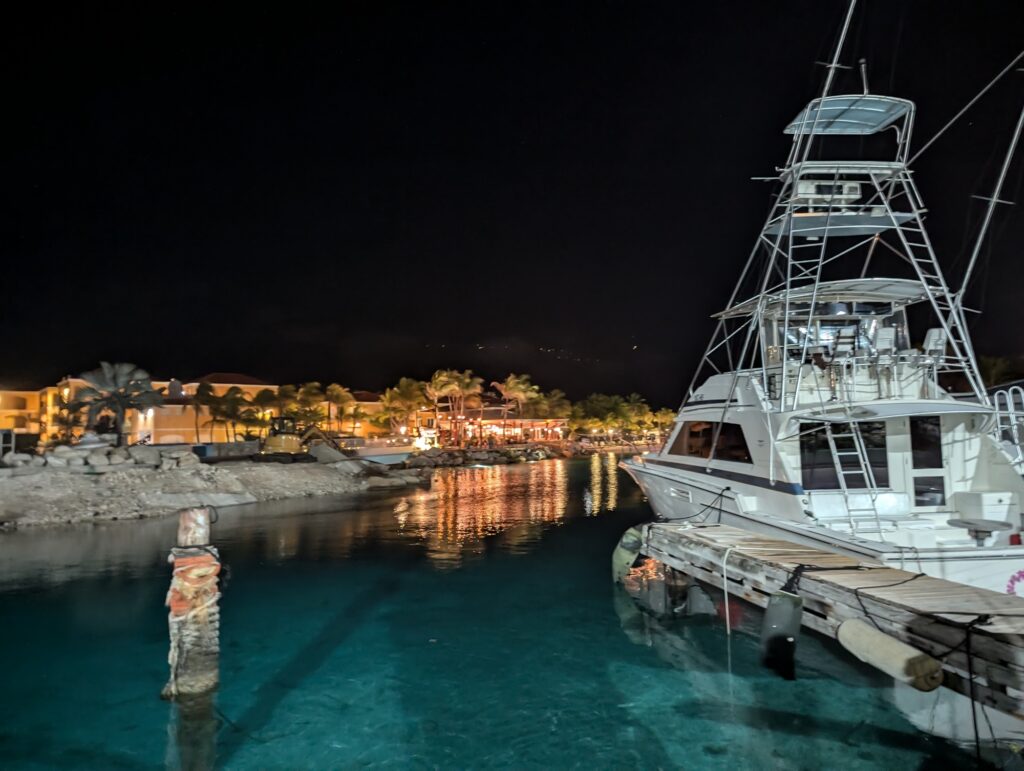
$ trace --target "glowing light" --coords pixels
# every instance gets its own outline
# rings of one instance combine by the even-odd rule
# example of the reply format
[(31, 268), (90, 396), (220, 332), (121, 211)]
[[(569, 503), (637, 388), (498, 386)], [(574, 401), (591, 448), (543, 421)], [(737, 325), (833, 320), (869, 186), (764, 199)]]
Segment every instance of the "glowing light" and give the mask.
[(62, 391), (62, 394), (65, 399), (69, 398), (70, 392), (70, 388), (68, 387), (64, 387)]
[(146, 417), (149, 419), (152, 419), (154, 415), (154, 410), (153, 408), (149, 408), (146, 413)]

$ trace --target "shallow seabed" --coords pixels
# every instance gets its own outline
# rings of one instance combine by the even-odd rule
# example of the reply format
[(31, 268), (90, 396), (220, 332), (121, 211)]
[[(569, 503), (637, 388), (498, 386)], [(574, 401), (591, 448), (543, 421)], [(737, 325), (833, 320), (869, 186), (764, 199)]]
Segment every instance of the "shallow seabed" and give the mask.
[(213, 702), (180, 708), (157, 698), (167, 676), (166, 554), (175, 537), (173, 520), (0, 535), (0, 657), (5, 669), (0, 690), (0, 766), (7, 768), (357, 768), (493, 768), (881, 769), (968, 765), (969, 755), (916, 729), (894, 704), (892, 682), (854, 665), (832, 646), (808, 634), (800, 641), (796, 682), (783, 681), (760, 667), (757, 638), (739, 633), (727, 639), (723, 623), (711, 617), (638, 633), (634, 612), (610, 584), (610, 554), (623, 529), (652, 515), (612, 455), (586, 460), (439, 471), (431, 489), (401, 495), (223, 512), (213, 536), (227, 566), (222, 608), (222, 685)]

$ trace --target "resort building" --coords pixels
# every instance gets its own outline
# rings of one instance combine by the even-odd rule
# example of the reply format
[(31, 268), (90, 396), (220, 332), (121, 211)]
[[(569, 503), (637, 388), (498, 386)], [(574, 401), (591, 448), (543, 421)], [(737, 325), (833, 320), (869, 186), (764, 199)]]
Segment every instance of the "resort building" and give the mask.
[[(214, 372), (185, 382), (175, 379), (151, 381), (155, 387), (164, 391), (163, 405), (142, 412), (131, 410), (126, 417), (124, 429), (128, 443), (177, 444), (231, 441), (236, 434), (245, 432), (245, 427), (228, 425), (212, 420), (208, 409), (202, 405), (197, 409), (192, 399), (201, 383), (208, 383), (216, 396), (223, 396), (230, 388), (238, 388), (250, 400), (265, 389), (275, 393), (279, 386), (242, 373)], [(87, 383), (83, 379), (67, 376), (55, 385), (35, 390), (0, 390), (0, 431), (21, 435), (37, 435), (44, 440), (64, 432), (60, 418), (63, 407)], [(368, 391), (353, 391), (355, 402), (349, 406), (343, 416), (337, 415), (337, 407), (326, 402), (322, 404), (327, 430), (365, 438), (387, 433), (387, 429), (375, 427), (369, 420), (381, 411), (380, 394)], [(269, 405), (259, 416), (269, 419), (279, 411)], [(83, 431), (83, 425), (72, 431), (77, 435)]]

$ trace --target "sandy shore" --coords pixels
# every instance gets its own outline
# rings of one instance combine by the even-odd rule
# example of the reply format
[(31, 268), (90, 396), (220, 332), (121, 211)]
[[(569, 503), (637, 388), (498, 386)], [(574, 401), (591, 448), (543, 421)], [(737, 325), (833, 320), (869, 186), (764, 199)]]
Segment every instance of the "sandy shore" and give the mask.
[(226, 506), (263, 501), (354, 493), (374, 488), (402, 487), (420, 482), (420, 477), (413, 471), (399, 471), (384, 477), (360, 477), (344, 464), (280, 464), (241, 461), (214, 465), (198, 465), (164, 470), (130, 465), (103, 473), (74, 473), (67, 469), (46, 467), (17, 469), (17, 475), (0, 478), (0, 527), (9, 529), (30, 526), (147, 518), (165, 515), (187, 506), (203, 505)]

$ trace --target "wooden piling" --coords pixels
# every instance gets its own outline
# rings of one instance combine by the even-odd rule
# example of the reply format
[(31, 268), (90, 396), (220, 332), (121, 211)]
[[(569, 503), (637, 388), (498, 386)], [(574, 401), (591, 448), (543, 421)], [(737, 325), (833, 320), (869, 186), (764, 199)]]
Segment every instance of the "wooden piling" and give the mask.
[(171, 551), (169, 561), (173, 563), (172, 579), (165, 603), (169, 608), (168, 618), (170, 641), (169, 656), (170, 677), (161, 694), (163, 698), (193, 697), (216, 690), (219, 680), (219, 601), (218, 576), (221, 567), (217, 550), (210, 543), (210, 532), (213, 509), (206, 507), (183, 509), (179, 514), (178, 543)]

